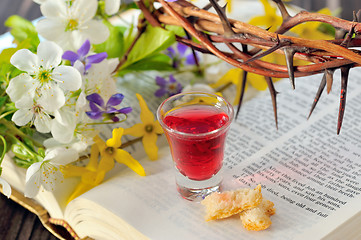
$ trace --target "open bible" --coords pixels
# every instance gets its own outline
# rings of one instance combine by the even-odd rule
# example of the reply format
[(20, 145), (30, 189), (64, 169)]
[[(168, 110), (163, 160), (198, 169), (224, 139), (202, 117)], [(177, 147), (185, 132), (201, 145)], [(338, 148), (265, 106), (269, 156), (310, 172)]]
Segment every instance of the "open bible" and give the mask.
[[(307, 120), (312, 103), (322, 76), (318, 75), (300, 78), (296, 82), (296, 89), (292, 90), (287, 78), (276, 83), (278, 110), (278, 131), (275, 125), (272, 103), (267, 92), (263, 92), (243, 104), (239, 117), (232, 123), (228, 136), (224, 161), (223, 179), (223, 190), (230, 190), (244, 187), (253, 188), (261, 183), (263, 196), (275, 203), (276, 214), (271, 217), (273, 223), (269, 229), (258, 232), (246, 231), (237, 216), (207, 223), (204, 219), (205, 211), (202, 205), (182, 199), (178, 194), (175, 185), (173, 164), (168, 147), (164, 144), (159, 153), (159, 160), (153, 162), (146, 158), (139, 160), (146, 172), (147, 177), (141, 177), (125, 167), (117, 165), (106, 181), (70, 202), (66, 206), (66, 199), (78, 179), (67, 179), (62, 187), (53, 193), (41, 191), (35, 200), (47, 210), (51, 218), (62, 219), (68, 223), (80, 238), (89, 237), (96, 239), (307, 239), (358, 239), (361, 235), (361, 231), (358, 227), (361, 217), (361, 117), (359, 110), (361, 102), (361, 82), (359, 69), (351, 69), (345, 115), (340, 135), (336, 135), (340, 90), (337, 83), (339, 77), (335, 73), (335, 82), (331, 93), (323, 95), (311, 117)], [(3, 177), (19, 191), (23, 190), (24, 171), (15, 167), (9, 159), (4, 165)]]

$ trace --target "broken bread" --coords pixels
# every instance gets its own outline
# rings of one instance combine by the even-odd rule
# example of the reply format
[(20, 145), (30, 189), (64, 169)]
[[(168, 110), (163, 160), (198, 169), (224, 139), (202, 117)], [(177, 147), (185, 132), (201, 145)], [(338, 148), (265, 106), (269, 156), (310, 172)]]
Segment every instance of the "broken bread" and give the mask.
[(206, 207), (206, 221), (225, 218), (239, 213), (245, 210), (253, 208), (259, 205), (262, 200), (261, 185), (258, 185), (255, 189), (251, 189), (245, 188), (232, 191), (226, 191), (221, 193), (217, 192), (210, 194), (200, 203)]
[(240, 218), (244, 227), (248, 230), (257, 231), (263, 230), (269, 228), (272, 223), (272, 222), (270, 218), (271, 215), (275, 214), (275, 212), (274, 203), (268, 200), (264, 199), (263, 199), (261, 203), (257, 206), (254, 208), (246, 210), (240, 213)]

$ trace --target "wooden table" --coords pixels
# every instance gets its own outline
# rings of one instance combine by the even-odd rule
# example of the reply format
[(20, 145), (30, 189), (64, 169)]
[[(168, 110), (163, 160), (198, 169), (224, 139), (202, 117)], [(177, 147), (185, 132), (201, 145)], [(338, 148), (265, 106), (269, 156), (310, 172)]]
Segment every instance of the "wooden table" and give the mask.
[(56, 240), (57, 238), (51, 234), (48, 230), (44, 228), (37, 216), (13, 201), (4, 196), (5, 195), (0, 194), (0, 239), (7, 240)]

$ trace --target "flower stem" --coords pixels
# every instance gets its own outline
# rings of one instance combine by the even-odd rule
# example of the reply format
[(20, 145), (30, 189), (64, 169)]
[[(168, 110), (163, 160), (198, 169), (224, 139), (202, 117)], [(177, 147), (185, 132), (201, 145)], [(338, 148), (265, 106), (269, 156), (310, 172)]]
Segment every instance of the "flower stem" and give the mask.
[(28, 138), (33, 142), (36, 147), (42, 147), (44, 146), (32, 138), (28, 135), (19, 130), (19, 129), (12, 124), (8, 121), (2, 118), (0, 118), (0, 124), (2, 124), (6, 126), (8, 130), (9, 131), (22, 138)]
[[(5, 156), (6, 151), (7, 147), (7, 144), (5, 138), (1, 135), (0, 134), (0, 138), (3, 143), (3, 149), (0, 159), (0, 166)], [(1, 172), (0, 174), (1, 176)]]
[(0, 119), (1, 119), (7, 116), (8, 115), (12, 114), (13, 113), (17, 111), (15, 110), (7, 112), (6, 112), (1, 115), (0, 114)]
[(124, 113), (125, 117), (125, 118), (119, 121), (113, 122), (102, 122), (90, 123), (85, 124), (87, 125), (97, 125), (112, 124), (121, 123), (125, 121), (126, 121), (127, 117), (126, 113), (125, 115)]
[(127, 147), (138, 142), (142, 140), (143, 137), (140, 137), (136, 138), (132, 140), (128, 141), (120, 146), (121, 149), (122, 147), (122, 149)]

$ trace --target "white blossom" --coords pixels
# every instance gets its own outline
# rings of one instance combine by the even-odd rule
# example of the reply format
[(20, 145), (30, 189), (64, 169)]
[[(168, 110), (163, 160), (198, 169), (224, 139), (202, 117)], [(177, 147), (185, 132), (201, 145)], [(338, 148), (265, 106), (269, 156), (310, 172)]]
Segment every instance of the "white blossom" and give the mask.
[(11, 80), (7, 89), (6, 92), (13, 102), (21, 101), (22, 98), (31, 96), (33, 99), (36, 95), (40, 103), (48, 109), (53, 111), (59, 108), (65, 104), (64, 90), (75, 91), (81, 87), (81, 75), (76, 69), (70, 66), (58, 66), (61, 62), (61, 57), (63, 52), (61, 48), (53, 42), (45, 41), (38, 44), (37, 55), (26, 49), (22, 49), (18, 51), (11, 57), (10, 62), (20, 70), (27, 72), (28, 73), (23, 73)]
[(101, 62), (97, 64), (93, 64), (86, 75), (83, 75), (83, 84), (82, 88), (86, 95), (89, 95), (93, 93), (97, 93), (101, 95), (103, 99), (109, 99), (112, 95), (116, 93), (117, 88), (115, 79), (113, 77), (113, 72), (120, 61), (117, 59), (106, 59)]
[(21, 99), (21, 101), (17, 101), (15, 105), (18, 109), (14, 114), (12, 118), (12, 120), (15, 124), (19, 126), (23, 126), (30, 122), (31, 124), (35, 126), (36, 130), (40, 132), (45, 133), (49, 132), (51, 127), (51, 118), (49, 115), (49, 111), (46, 110), (46, 109), (31, 98), (27, 96)]
[(98, 5), (98, 0), (79, 0), (73, 1), (71, 5), (66, 1), (54, 0), (48, 0), (41, 4), (40, 7), (42, 13), (45, 18), (40, 20), (39, 21), (36, 26), (38, 33), (46, 39), (54, 41), (60, 45), (65, 50), (77, 50), (87, 39), (94, 44), (99, 44), (103, 42), (108, 38), (110, 33), (108, 28), (99, 20), (94, 19)]
[(53, 140), (47, 142), (47, 147), (52, 146), (61, 145), (70, 147), (75, 149), (79, 152), (85, 151), (88, 146), (93, 143), (93, 138), (98, 132), (90, 126), (87, 125), (90, 119), (85, 114), (86, 101), (84, 92), (82, 92), (78, 98), (75, 106), (66, 106), (61, 109), (55, 114), (55, 118), (52, 124), (51, 132), (53, 136)]
[(74, 149), (58, 148), (54, 148), (56, 149), (47, 150), (43, 161), (34, 163), (27, 169), (26, 175), (25, 192), (25, 196), (31, 198), (35, 197), (39, 191), (41, 186), (48, 191), (53, 191), (55, 186), (63, 180), (63, 176), (59, 169), (60, 166), (68, 164), (78, 159), (78, 153)]

